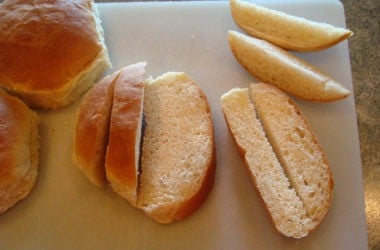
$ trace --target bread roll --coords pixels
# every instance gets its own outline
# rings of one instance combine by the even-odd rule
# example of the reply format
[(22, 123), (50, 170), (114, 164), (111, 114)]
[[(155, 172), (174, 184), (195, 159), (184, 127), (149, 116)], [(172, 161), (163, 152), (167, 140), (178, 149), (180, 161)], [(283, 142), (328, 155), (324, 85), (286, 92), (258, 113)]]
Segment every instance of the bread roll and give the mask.
[(131, 205), (136, 205), (137, 199), (139, 168), (140, 145), (143, 113), (145, 71), (146, 63), (142, 62), (131, 65), (124, 68), (121, 73), (115, 84), (114, 91), (110, 123), (110, 130), (109, 134), (105, 166), (107, 178), (115, 192), (129, 201)]
[(38, 172), (39, 154), (39, 119), (38, 115), (31, 110), (19, 99), (10, 95), (3, 91), (0, 91), (0, 160), (1, 164), (0, 171), (0, 213), (4, 212), (20, 200), (26, 197), (34, 187)]
[(353, 33), (347, 29), (335, 27), (329, 24), (311, 21), (303, 18), (290, 15), (285, 13), (260, 6), (253, 3), (239, 0), (230, 0), (230, 7), (232, 16), (237, 25), (252, 36), (265, 40), (285, 49), (297, 51), (315, 51), (324, 49), (332, 46), (350, 37)]
[(331, 196), (333, 183), (331, 173), (324, 153), (317, 141), (304, 117), (292, 101), (282, 92), (271, 86), (262, 83), (251, 85), (250, 89), (234, 89), (223, 95), (221, 101), (223, 110), (229, 129), (243, 156), (249, 173), (268, 211), (277, 230), (285, 236), (296, 238), (301, 238), (306, 236), (317, 227), (325, 216), (331, 204)]
[(215, 166), (215, 152), (213, 140), (213, 129), (209, 106), (205, 96), (196, 83), (183, 73), (170, 72), (148, 82), (145, 87), (144, 108), (146, 123), (143, 145), (141, 165), (140, 184), (138, 199), (138, 205), (145, 213), (156, 221), (162, 223), (169, 223), (182, 219), (196, 210), (205, 200), (213, 185)]
[(315, 67), (305, 61), (298, 58), (286, 51), (265, 41), (244, 35), (235, 31), (230, 31), (228, 35), (231, 49), (234, 55), (241, 65), (245, 68), (256, 78), (266, 83), (271, 84), (288, 93), (305, 100), (320, 102), (326, 102), (339, 100), (348, 96), (351, 92), (341, 84), (325, 74)]
[(96, 79), (110, 64), (107, 51), (103, 37), (103, 32), (94, 2), (90, 0), (67, 1), (63, 0), (50, 1), (46, 0), (29, 1), (25, 0), (5, 0), (0, 6), (0, 85), (22, 97), (28, 104), (45, 109), (56, 109), (72, 103), (92, 85)]
[(114, 85), (120, 74), (120, 70), (103, 79), (87, 92), (82, 101), (77, 114), (77, 118), (74, 136), (73, 160), (78, 167), (90, 181), (90, 182), (99, 187), (102, 187), (106, 182), (106, 178), (104, 166), (105, 162), (106, 148), (108, 140), (110, 116), (114, 91)]

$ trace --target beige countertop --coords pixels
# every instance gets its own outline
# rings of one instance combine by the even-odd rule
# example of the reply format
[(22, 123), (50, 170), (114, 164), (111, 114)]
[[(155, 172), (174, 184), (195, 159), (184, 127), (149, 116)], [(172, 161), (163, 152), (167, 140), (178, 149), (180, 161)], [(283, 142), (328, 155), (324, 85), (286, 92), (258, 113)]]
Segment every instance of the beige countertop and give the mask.
[[(349, 39), (349, 45), (352, 74), (359, 130), (362, 163), (366, 210), (368, 230), (369, 245), (369, 249), (380, 249), (380, 161), (380, 131), (379, 127), (380, 121), (380, 107), (379, 103), (380, 95), (380, 61), (379, 57), (380, 53), (380, 29), (379, 25), (380, 21), (380, 0), (341, 0), (345, 8), (347, 27), (354, 32), (354, 36)], [(96, 0), (96, 2), (124, 2), (127, 0)]]

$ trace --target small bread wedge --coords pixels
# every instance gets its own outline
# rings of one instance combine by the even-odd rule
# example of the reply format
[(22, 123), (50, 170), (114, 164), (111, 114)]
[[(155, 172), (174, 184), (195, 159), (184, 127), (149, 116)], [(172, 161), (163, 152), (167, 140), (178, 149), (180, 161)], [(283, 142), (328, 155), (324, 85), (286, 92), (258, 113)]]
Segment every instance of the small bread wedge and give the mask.
[(302, 99), (318, 102), (327, 102), (339, 100), (346, 97), (351, 93), (344, 86), (327, 75), (315, 67), (305, 61), (278, 47), (268, 42), (245, 35), (235, 31), (229, 31), (228, 36), (231, 49), (238, 62), (245, 68), (256, 78), (266, 83), (272, 84), (283, 91)]
[(249, 89), (233, 89), (222, 96), (221, 101), (223, 110), (229, 129), (235, 140), (245, 161), (250, 175), (268, 211), (277, 230), (285, 236), (296, 238), (301, 238), (306, 236), (318, 226), (328, 211), (331, 204), (333, 181), (326, 157), (316, 138), (312, 132), (308, 123), (300, 111), (288, 96), (276, 88), (263, 83), (251, 85)]
[(105, 164), (106, 176), (114, 191), (121, 196), (129, 201), (129, 203), (135, 206), (137, 201), (139, 166), (140, 145), (143, 113), (144, 91), (145, 69), (146, 65), (145, 61), (125, 67), (121, 72), (119, 77), (115, 83), (112, 108), (111, 112), (109, 136)]
[(183, 73), (169, 72), (153, 80), (148, 81), (145, 86), (144, 110), (146, 125), (145, 129), (141, 164), (142, 170), (140, 177), (140, 185), (138, 199), (138, 205), (145, 213), (156, 221), (162, 223), (170, 223), (182, 219), (198, 209), (205, 200), (213, 185), (215, 166), (215, 154), (212, 123), (209, 106), (205, 96), (196, 83)]
[(303, 52), (310, 51), (315, 51), (325, 49), (334, 45), (350, 37), (353, 33), (347, 29), (335, 27), (329, 24), (311, 21), (303, 18), (290, 15), (285, 13), (260, 6), (253, 3), (240, 0), (230, 0), (230, 8), (232, 16), (236, 24), (246, 32), (252, 36), (265, 40), (285, 49)]
[(108, 134), (111, 108), (112, 104), (114, 88), (114, 84), (119, 77), (120, 71), (117, 71), (111, 75), (107, 76), (88, 91), (84, 97), (78, 110), (75, 130), (74, 135), (74, 146), (72, 158), (74, 162), (77, 166), (89, 180), (92, 183), (96, 186), (101, 187), (105, 185), (106, 181), (104, 166), (105, 160), (106, 148), (108, 141)]

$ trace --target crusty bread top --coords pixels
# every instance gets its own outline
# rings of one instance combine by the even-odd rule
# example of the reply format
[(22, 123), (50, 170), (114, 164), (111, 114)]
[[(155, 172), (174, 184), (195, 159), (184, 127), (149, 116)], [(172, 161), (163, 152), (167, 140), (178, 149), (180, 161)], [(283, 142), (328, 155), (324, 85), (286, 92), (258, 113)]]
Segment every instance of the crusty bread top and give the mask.
[(104, 78), (86, 93), (78, 110), (74, 138), (74, 144), (73, 157), (74, 161), (79, 168), (93, 184), (100, 187), (104, 185), (106, 181), (104, 166), (105, 162), (106, 147), (108, 140), (109, 121), (112, 104), (114, 89), (114, 82), (119, 78), (120, 71), (116, 71), (115, 73)]
[(1, 164), (0, 171), (0, 213), (2, 213), (19, 200), (25, 197), (31, 190), (34, 185), (37, 174), (39, 140), (38, 129), (39, 119), (38, 115), (31, 110), (19, 99), (10, 95), (3, 91), (0, 91), (0, 160)]
[(196, 83), (183, 73), (169, 72), (147, 83), (145, 87), (144, 110), (146, 125), (143, 144), (142, 167), (142, 172), (140, 176), (140, 187), (138, 205), (148, 216), (161, 223), (168, 223), (184, 218), (200, 206), (206, 198), (212, 186), (215, 166), (212, 122), (208, 103), (205, 96)]
[(234, 55), (239, 62), (255, 77), (266, 83), (271, 84), (284, 91), (295, 96), (306, 100), (318, 102), (326, 102), (339, 100), (348, 96), (351, 92), (341, 84), (325, 74), (315, 67), (305, 61), (278, 47), (270, 43), (260, 39), (253, 38), (235, 31), (229, 31), (228, 37), (231, 49)]
[[(54, 92), (71, 85), (75, 85), (78, 79), (71, 83), (81, 72), (88, 69), (95, 60), (105, 60), (104, 64), (93, 73), (97, 76), (103, 71), (108, 64), (108, 57), (102, 36), (102, 31), (96, 18), (96, 10), (92, 0), (79, 0), (75, 1), (57, 0), (52, 1), (44, 0), (29, 1), (25, 0), (6, 0), (0, 6), (0, 84), (14, 92), (25, 95), (51, 91), (53, 95), (58, 94)], [(35, 96), (32, 101), (39, 102)], [(75, 95), (77, 98), (80, 93)], [(60, 96), (56, 98), (65, 98)]]
[(248, 89), (233, 89), (222, 96), (221, 101), (224, 114), (230, 131), (244, 158), (248, 172), (268, 210), (276, 228), (279, 232), (289, 237), (300, 238), (305, 236), (317, 225), (311, 219), (307, 217), (307, 213), (303, 203), (292, 186), (290, 181), (286, 175), (275, 154), (257, 117), (255, 108), (250, 100)]
[(327, 158), (324, 152), (306, 119), (293, 101), (284, 93), (272, 86), (262, 83), (250, 85), (250, 95), (259, 117), (276, 154), (298, 195), (301, 199), (307, 211), (307, 216), (318, 224), (325, 216), (331, 205), (333, 184), (333, 181)]
[(141, 62), (136, 64), (130, 65), (124, 68), (115, 84), (110, 123), (109, 137), (106, 158), (106, 175), (113, 189), (120, 195), (128, 200), (132, 205), (136, 204), (137, 199), (139, 168), (140, 143), (143, 112), (144, 90), (144, 83), (146, 71), (146, 62)]
[(353, 34), (350, 30), (342, 28), (335, 27), (329, 24), (311, 21), (303, 18), (290, 15), (285, 13), (260, 6), (253, 3), (239, 0), (230, 0), (231, 15), (238, 26), (251, 35), (268, 41), (282, 48), (297, 51), (312, 51), (321, 50), (332, 46), (349, 37)]

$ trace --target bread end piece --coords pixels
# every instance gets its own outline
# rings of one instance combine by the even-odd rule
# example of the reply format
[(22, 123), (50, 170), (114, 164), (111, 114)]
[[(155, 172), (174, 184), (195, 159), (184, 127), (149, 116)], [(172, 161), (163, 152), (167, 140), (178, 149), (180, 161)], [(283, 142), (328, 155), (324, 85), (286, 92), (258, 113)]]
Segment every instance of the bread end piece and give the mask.
[(184, 73), (169, 72), (145, 84), (144, 108), (146, 123), (143, 145), (142, 166), (142, 172), (140, 178), (140, 186), (138, 200), (138, 207), (144, 211), (151, 218), (160, 223), (171, 223), (182, 219), (190, 215), (203, 204), (213, 186), (215, 170), (215, 154), (213, 128), (209, 106), (206, 97), (197, 84)]
[(340, 100), (346, 98), (351, 92), (341, 84), (325, 74), (315, 67), (286, 51), (278, 47), (263, 40), (250, 37), (235, 31), (229, 31), (228, 36), (230, 46), (233, 53), (238, 62), (249, 72), (256, 78), (264, 82), (275, 86), (283, 91), (302, 99), (317, 102), (328, 102)]
[(109, 124), (114, 90), (114, 85), (120, 74), (120, 70), (108, 76), (107, 76), (89, 90), (84, 97), (78, 110), (74, 138), (74, 148), (72, 157), (74, 162), (87, 178), (96, 186), (101, 187), (105, 185), (106, 179), (104, 167), (105, 161), (106, 148), (108, 141)]
[(38, 175), (39, 153), (39, 124), (40, 120), (37, 114), (28, 108), (22, 101), (15, 97), (8, 95), (5, 91), (0, 91), (0, 102), (1, 106), (0, 119), (0, 146), (1, 150), (0, 155), (1, 166), (0, 175), (0, 213), (3, 213), (29, 194), (34, 186)]
[(236, 24), (246, 32), (252, 36), (268, 41), (284, 49), (302, 52), (316, 51), (328, 48), (352, 36), (353, 32), (344, 28), (335, 27), (329, 24), (307, 20), (307, 19), (290, 15), (285, 13), (254, 4), (255, 3), (239, 0), (230, 0), (230, 7), (232, 16)]

